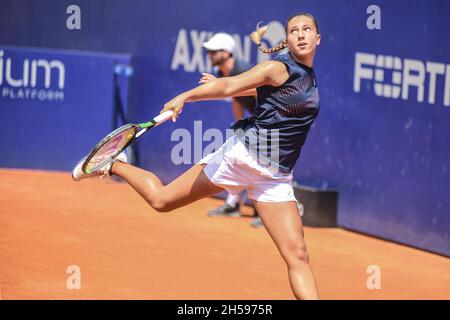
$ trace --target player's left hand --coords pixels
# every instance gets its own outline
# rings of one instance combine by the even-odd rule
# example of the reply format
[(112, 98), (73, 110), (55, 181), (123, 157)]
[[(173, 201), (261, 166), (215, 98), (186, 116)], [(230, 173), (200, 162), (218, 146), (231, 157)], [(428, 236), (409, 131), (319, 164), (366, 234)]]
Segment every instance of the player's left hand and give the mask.
[(204, 84), (209, 82), (217, 78), (213, 75), (208, 73), (202, 73), (202, 76), (200, 80), (199, 79), (199, 84)]

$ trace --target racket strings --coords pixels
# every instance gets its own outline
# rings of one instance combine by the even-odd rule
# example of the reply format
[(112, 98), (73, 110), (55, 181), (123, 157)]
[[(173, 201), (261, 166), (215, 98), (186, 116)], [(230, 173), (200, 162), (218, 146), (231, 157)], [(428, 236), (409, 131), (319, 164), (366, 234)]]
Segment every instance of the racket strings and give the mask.
[(91, 172), (95, 171), (110, 163), (124, 148), (133, 137), (136, 131), (136, 127), (130, 127), (123, 131), (116, 132), (100, 145), (95, 152), (91, 157), (86, 165), (86, 171)]

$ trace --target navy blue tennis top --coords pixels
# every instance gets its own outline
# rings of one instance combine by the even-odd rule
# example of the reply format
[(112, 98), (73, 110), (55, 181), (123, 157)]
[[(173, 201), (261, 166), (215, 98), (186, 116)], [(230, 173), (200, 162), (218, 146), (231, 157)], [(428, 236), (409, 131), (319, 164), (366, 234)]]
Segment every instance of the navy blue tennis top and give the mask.
[(291, 54), (279, 54), (271, 60), (284, 62), (289, 74), (289, 78), (283, 85), (276, 87), (268, 85), (257, 88), (257, 106), (250, 117), (236, 122), (231, 126), (240, 140), (244, 142), (248, 151), (253, 154), (264, 164), (286, 173), (291, 173), (300, 154), (301, 149), (305, 142), (308, 133), (319, 112), (319, 95), (314, 70), (292, 59)]

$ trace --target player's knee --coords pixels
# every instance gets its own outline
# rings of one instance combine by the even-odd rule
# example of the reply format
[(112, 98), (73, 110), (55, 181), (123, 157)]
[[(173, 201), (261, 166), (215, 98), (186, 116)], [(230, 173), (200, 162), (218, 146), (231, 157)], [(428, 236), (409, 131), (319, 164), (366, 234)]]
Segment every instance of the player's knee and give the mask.
[(160, 213), (164, 213), (169, 212), (175, 209), (176, 209), (173, 202), (168, 197), (163, 194), (160, 194), (155, 197), (154, 197), (152, 202), (151, 205), (156, 211)]
[(169, 212), (173, 210), (172, 206), (167, 202), (163, 200), (158, 200), (151, 203), (151, 205), (157, 212), (161, 213), (165, 213)]
[(284, 249), (284, 253), (285, 259), (288, 265), (290, 264), (303, 263), (309, 263), (309, 257), (306, 246), (303, 242), (297, 242), (287, 245)]
[(167, 201), (162, 193), (157, 190), (153, 190), (152, 192), (144, 195), (143, 196), (147, 203), (155, 210), (160, 213), (168, 212), (172, 210), (169, 205), (168, 201)]

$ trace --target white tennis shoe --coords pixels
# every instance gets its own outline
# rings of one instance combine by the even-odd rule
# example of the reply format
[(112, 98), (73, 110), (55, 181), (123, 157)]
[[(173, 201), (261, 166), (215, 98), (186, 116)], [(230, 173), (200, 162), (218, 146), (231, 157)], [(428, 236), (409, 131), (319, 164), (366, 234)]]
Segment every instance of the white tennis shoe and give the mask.
[(86, 158), (87, 157), (85, 157), (79, 161), (75, 167), (72, 172), (72, 176), (73, 180), (78, 181), (88, 178), (93, 177), (98, 177), (102, 178), (111, 176), (111, 168), (114, 162), (119, 161), (126, 163), (128, 163), (127, 155), (123, 152), (122, 152), (110, 163), (96, 170), (89, 174), (84, 173), (82, 169), (82, 166)]

